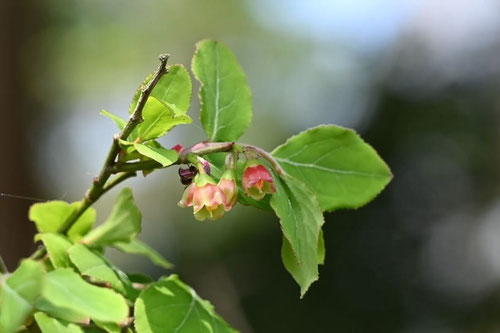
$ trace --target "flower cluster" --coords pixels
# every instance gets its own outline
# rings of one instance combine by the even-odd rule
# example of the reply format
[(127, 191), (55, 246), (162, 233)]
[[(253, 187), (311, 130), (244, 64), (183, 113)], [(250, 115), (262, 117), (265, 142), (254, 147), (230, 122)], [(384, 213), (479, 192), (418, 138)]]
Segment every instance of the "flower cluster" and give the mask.
[[(181, 199), (178, 204), (181, 207), (193, 207), (194, 216), (198, 220), (202, 221), (206, 219), (215, 220), (219, 218), (227, 211), (231, 210), (238, 200), (238, 188), (234, 169), (228, 168), (221, 177), (217, 184), (204, 170), (199, 173), (193, 173), (192, 183), (187, 186)], [(276, 188), (273, 180), (267, 168), (256, 161), (250, 161), (246, 163), (242, 177), (242, 185), (245, 195), (257, 200), (263, 199), (265, 195), (276, 192)], [(180, 174), (182, 180), (184, 174), (190, 169), (184, 169)]]

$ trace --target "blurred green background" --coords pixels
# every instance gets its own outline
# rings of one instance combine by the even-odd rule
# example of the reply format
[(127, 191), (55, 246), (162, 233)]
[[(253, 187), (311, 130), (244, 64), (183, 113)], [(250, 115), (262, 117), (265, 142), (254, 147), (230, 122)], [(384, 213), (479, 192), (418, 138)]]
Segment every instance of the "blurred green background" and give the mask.
[[(197, 223), (189, 210), (176, 207), (184, 187), (178, 182), (175, 168), (129, 181), (143, 214), (142, 238), (176, 264), (176, 273), (216, 306), (216, 310), (243, 332), (500, 332), (500, 3), (496, 0), (423, 0), (295, 1), (275, 0), (69, 1), (0, 1), (0, 193), (0, 252), (10, 268), (32, 251), (33, 225), (26, 219), (30, 200), (12, 197), (18, 195), (45, 199), (79, 200), (99, 170), (116, 128), (98, 113), (102, 108), (125, 117), (131, 97), (143, 78), (157, 67), (157, 54), (172, 53), (171, 62), (189, 66), (195, 42), (204, 38), (215, 38), (232, 48), (246, 73), (253, 93), (254, 121), (243, 141), (271, 150), (289, 136), (317, 124), (332, 123), (356, 129), (390, 165), (395, 177), (384, 193), (363, 209), (326, 214), (325, 234), (327, 253), (326, 264), (320, 268), (320, 279), (300, 301), (299, 290), (282, 265), (280, 257), (281, 233), (275, 215), (240, 206), (215, 223)], [(185, 147), (204, 138), (197, 121), (191, 126), (178, 127), (162, 141), (167, 147), (181, 142)], [(143, 260), (110, 252), (111, 260), (128, 271), (146, 271), (156, 277), (166, 273)], [(106, 217), (118, 189), (97, 204), (100, 222)], [(190, 115), (197, 119), (198, 104), (195, 92)]]

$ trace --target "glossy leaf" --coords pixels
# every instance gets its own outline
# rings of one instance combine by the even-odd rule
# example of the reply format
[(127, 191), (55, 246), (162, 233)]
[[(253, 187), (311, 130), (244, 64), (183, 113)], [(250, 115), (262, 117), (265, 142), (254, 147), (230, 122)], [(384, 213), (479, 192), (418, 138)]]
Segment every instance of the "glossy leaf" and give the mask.
[(142, 292), (135, 304), (135, 326), (138, 333), (172, 333), (176, 332), (181, 333), (189, 333), (193, 332), (202, 333), (211, 333), (216, 332), (220, 333), (231, 332), (236, 332), (221, 317), (216, 314), (212, 305), (198, 296), (194, 290), (185, 284), (174, 274), (169, 277), (151, 285)]
[(170, 106), (162, 102), (156, 98), (150, 96), (147, 101), (143, 110), (143, 117), (144, 121), (139, 124), (130, 135), (128, 138), (129, 141), (133, 141), (142, 142), (158, 138), (164, 135), (174, 127), (181, 124), (188, 124), (192, 122), (191, 118), (185, 114), (181, 113)]
[(48, 252), (50, 260), (54, 268), (62, 268), (71, 267), (71, 262), (68, 255), (67, 250), (73, 245), (67, 238), (60, 234), (54, 233), (44, 233), (42, 234), (38, 234), (35, 239), (40, 240), (43, 242)]
[[(162, 76), (150, 95), (154, 97), (169, 107), (177, 114), (185, 114), (188, 110), (190, 105), (192, 92), (192, 85), (189, 73), (187, 71), (182, 65), (173, 65), (168, 67), (168, 73)], [(131, 114), (136, 107), (140, 94), (140, 88), (135, 94), (129, 110)], [(153, 75), (149, 75), (143, 82), (142, 86), (145, 86), (149, 82)]]
[(12, 333), (17, 332), (18, 328), (23, 324), (25, 320), (32, 312), (34, 308), (34, 302), (41, 294), (45, 277), (45, 272), (41, 264), (32, 260), (24, 260), (16, 270), (2, 282), (0, 280), (0, 332), (5, 333)]
[(141, 213), (134, 202), (132, 192), (130, 188), (124, 188), (120, 193), (114, 205), (110, 215), (104, 223), (89, 233), (83, 238), (82, 243), (94, 246), (100, 246), (111, 245), (118, 242), (127, 242), (133, 239), (141, 231)]
[(84, 331), (78, 326), (74, 324), (63, 321), (53, 318), (52, 318), (41, 312), (39, 312), (34, 315), (34, 317), (42, 333), (55, 333), (53, 332), (62, 333), (83, 333)]
[(78, 269), (82, 275), (90, 277), (92, 281), (108, 283), (110, 284), (112, 288), (125, 296), (132, 299), (136, 298), (138, 294), (132, 287), (130, 282), (125, 274), (120, 272), (101, 255), (81, 244), (76, 244), (68, 250), (69, 256), (72, 262)]
[(305, 293), (311, 284), (318, 279), (318, 263), (322, 260), (318, 256), (318, 245), (321, 227), (324, 222), (322, 213), (313, 193), (301, 182), (289, 176), (284, 176), (281, 178), (275, 176), (275, 180), (277, 192), (273, 194), (270, 203), (276, 214), (280, 219), (281, 227), (283, 234), (282, 259), (286, 268), (300, 286), (301, 290), (301, 298)]
[(135, 143), (134, 146), (135, 148), (140, 154), (150, 158), (158, 162), (164, 167), (168, 166), (174, 163), (178, 160), (178, 153), (174, 150), (170, 150), (160, 147), (150, 146), (138, 143)]
[(100, 114), (112, 120), (119, 129), (121, 130), (126, 126), (127, 122), (121, 118), (103, 109)]
[[(75, 212), (80, 204), (78, 201), (71, 204), (63, 201), (49, 201), (42, 203), (37, 203), (31, 206), (29, 212), (29, 219), (34, 222), (39, 232), (43, 233), (58, 232), (69, 216)], [(68, 238), (73, 241), (77, 241), (91, 229), (96, 217), (96, 211), (92, 208), (88, 208), (78, 219), (68, 231)]]
[(251, 95), (245, 75), (236, 58), (229, 48), (213, 40), (205, 40), (198, 43), (192, 63), (192, 71), (201, 85), (199, 93), (201, 104), (200, 121), (210, 141), (234, 141), (241, 137), (247, 129), (252, 119)]
[(369, 202), (388, 184), (392, 177), (390, 169), (371, 146), (366, 143), (352, 130), (332, 125), (326, 125), (309, 129), (287, 140), (287, 142), (275, 149), (272, 154), (286, 172), (306, 184), (315, 194), (322, 210), (329, 211), (341, 208), (357, 208)]
[(168, 261), (159, 253), (150, 247), (146, 244), (137, 239), (133, 239), (133, 240), (127, 243), (117, 243), (112, 246), (116, 247), (119, 250), (125, 253), (143, 255), (150, 259), (153, 263), (157, 265), (166, 269), (170, 269), (173, 268), (173, 264)]
[(128, 307), (124, 298), (119, 294), (110, 289), (97, 287), (86, 282), (76, 273), (69, 269), (57, 269), (47, 274), (47, 282), (43, 294), (44, 298), (48, 300), (53, 305), (73, 310), (87, 315), (92, 319), (107, 322), (113, 322), (118, 323), (124, 321), (128, 315)]

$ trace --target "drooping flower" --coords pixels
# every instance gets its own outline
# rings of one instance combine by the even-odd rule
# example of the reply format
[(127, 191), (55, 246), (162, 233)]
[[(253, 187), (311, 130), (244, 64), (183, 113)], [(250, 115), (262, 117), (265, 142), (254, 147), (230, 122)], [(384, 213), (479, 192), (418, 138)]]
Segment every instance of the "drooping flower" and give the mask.
[(205, 174), (198, 174), (194, 179), (193, 183), (187, 187), (181, 200), (178, 204), (181, 207), (193, 207), (193, 212), (196, 219), (202, 221), (206, 219), (215, 220), (221, 217), (225, 210), (225, 203), (226, 201), (224, 193), (215, 183), (211, 177)]
[(256, 161), (248, 161), (242, 176), (242, 185), (246, 195), (251, 197), (256, 200), (261, 200), (266, 194), (275, 193), (276, 189), (274, 182), (271, 175), (266, 167)]
[(227, 169), (219, 180), (218, 186), (223, 192), (225, 196), (225, 210), (228, 211), (235, 205), (238, 199), (238, 190), (235, 178), (235, 172), (231, 169)]
[(178, 203), (178, 206), (182, 208), (191, 207), (193, 204), (193, 197), (195, 188), (195, 184), (193, 183), (190, 184), (190, 185), (186, 187), (184, 191), (181, 199)]

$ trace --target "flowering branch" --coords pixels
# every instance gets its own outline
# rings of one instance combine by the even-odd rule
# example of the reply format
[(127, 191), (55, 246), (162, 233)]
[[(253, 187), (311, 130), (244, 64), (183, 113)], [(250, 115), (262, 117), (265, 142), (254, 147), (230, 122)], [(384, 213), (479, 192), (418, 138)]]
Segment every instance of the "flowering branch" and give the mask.
[[(129, 172), (116, 178), (106, 185), (109, 178), (112, 174), (111, 170), (115, 164), (117, 156), (120, 150), (119, 141), (126, 140), (139, 123), (143, 121), (142, 113), (147, 100), (156, 85), (164, 74), (168, 73), (166, 66), (170, 55), (166, 54), (159, 55), (160, 65), (147, 85), (141, 88), (141, 92), (136, 106), (127, 124), (119, 134), (114, 136), (112, 144), (100, 173), (98, 177), (94, 178), (93, 183), (81, 202), (77, 210), (67, 218), (58, 231), (63, 234), (67, 232), (83, 213), (106, 192), (123, 181), (131, 177), (135, 176), (135, 172)], [(46, 248), (42, 246), (30, 257), (34, 259), (41, 259), (46, 253)]]

